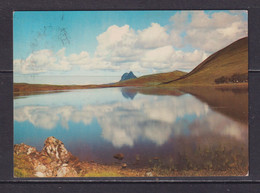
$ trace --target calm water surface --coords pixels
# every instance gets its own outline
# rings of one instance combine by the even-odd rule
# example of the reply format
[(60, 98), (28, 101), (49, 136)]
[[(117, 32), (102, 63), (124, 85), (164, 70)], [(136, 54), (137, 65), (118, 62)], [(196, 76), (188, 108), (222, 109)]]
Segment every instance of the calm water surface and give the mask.
[(194, 169), (206, 169), (223, 170), (234, 167), (241, 168), (246, 167), (248, 163), (248, 135), (247, 112), (247, 90), (206, 90), (202, 91), (194, 90), (183, 91), (159, 89), (107, 88), (103, 89), (76, 90), (65, 92), (15, 97), (14, 102), (14, 144), (24, 143), (35, 147), (39, 150), (43, 148), (44, 141), (48, 136), (53, 136), (63, 141), (68, 150), (74, 155), (85, 161), (93, 161), (105, 164), (114, 164), (118, 161), (112, 157), (117, 153), (123, 153), (125, 157), (123, 161), (127, 163), (129, 167), (152, 167), (156, 166), (181, 170)]

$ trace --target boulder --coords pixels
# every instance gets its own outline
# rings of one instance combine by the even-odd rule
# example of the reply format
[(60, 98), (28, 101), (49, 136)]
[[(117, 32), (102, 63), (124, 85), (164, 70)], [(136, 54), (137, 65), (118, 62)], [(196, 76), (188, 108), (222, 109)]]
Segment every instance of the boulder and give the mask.
[(21, 157), (20, 159), (27, 160), (32, 166), (32, 168), (36, 177), (77, 177), (79, 172), (82, 170), (81, 166), (81, 162), (67, 150), (62, 142), (54, 137), (49, 137), (44, 141), (44, 146), (41, 152), (38, 152), (35, 148), (28, 145), (21, 143), (23, 144), (14, 145), (14, 154)]
[(63, 165), (58, 169), (57, 173), (57, 177), (77, 177), (77, 173), (75, 169), (71, 167), (67, 166), (63, 166)]
[(52, 136), (50, 137), (49, 137), (45, 140), (43, 150), (42, 148), (41, 154), (49, 156), (51, 159), (61, 163), (67, 163), (70, 159), (72, 156), (72, 154), (65, 148), (64, 143)]
[(153, 177), (153, 173), (151, 172), (146, 172), (145, 175), (147, 177)]
[(24, 154), (29, 155), (35, 153), (35, 154), (38, 153), (35, 147), (30, 146), (23, 143), (19, 144), (14, 145), (14, 153), (17, 155)]
[(122, 166), (123, 169), (127, 167), (127, 164), (125, 163), (123, 163)]
[(124, 156), (125, 155), (121, 153), (117, 153), (119, 154), (116, 154), (113, 156), (114, 158), (119, 160), (123, 160)]

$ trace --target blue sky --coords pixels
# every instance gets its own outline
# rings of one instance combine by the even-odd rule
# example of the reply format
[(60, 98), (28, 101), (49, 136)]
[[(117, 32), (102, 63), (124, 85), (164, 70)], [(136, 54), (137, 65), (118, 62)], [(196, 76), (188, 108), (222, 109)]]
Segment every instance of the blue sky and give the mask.
[[(14, 76), (14, 82), (42, 83), (55, 84), (80, 84), (107, 83), (119, 80), (122, 73), (132, 70), (138, 76), (154, 73), (166, 72), (177, 70), (190, 71), (211, 54), (238, 39), (247, 36), (247, 11), (239, 11), (16, 11), (13, 16)], [(68, 77), (65, 81), (63, 76)]]
[[(50, 11), (46, 12), (42, 11), (21, 11), (14, 13), (14, 58), (25, 58), (36, 49), (39, 50), (48, 48), (57, 51), (63, 46), (67, 46), (69, 53), (78, 53), (85, 50), (93, 54), (97, 45), (96, 36), (105, 31), (110, 26), (115, 25), (122, 26), (127, 24), (137, 31), (149, 27), (150, 23), (156, 22), (162, 25), (167, 25), (169, 18), (175, 13), (172, 11), (166, 11), (162, 12), (158, 11), (151, 11), (147, 12), (139, 11), (94, 11)], [(59, 36), (60, 35), (65, 36), (58, 30), (66, 29), (69, 38), (63, 42)]]

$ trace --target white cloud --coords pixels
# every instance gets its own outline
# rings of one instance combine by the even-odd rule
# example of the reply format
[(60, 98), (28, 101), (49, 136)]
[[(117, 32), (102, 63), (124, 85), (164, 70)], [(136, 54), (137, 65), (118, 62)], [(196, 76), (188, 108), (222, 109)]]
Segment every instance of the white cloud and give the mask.
[(17, 59), (14, 60), (14, 72), (20, 74), (27, 74), (40, 73), (54, 71), (68, 71), (75, 68), (86, 71), (97, 70), (126, 71), (132, 70), (133, 72), (144, 74), (154, 72), (166, 72), (179, 69), (191, 70), (212, 53), (226, 46), (234, 41), (247, 35), (247, 22), (244, 17), (245, 12), (241, 11), (221, 12), (216, 12), (209, 15), (202, 11), (181, 11), (172, 16), (169, 20), (170, 24), (165, 26), (155, 23), (151, 23), (150, 26), (142, 30), (134, 30), (128, 25), (121, 26), (113, 25), (107, 28), (107, 30), (97, 36), (97, 40), (98, 44), (94, 56), (90, 56), (88, 52), (84, 51), (66, 56), (64, 47), (56, 53), (48, 49), (36, 51), (29, 55), (25, 60)]
[(67, 71), (71, 69), (71, 66), (67, 59), (65, 55), (65, 48), (63, 48), (56, 53), (52, 51), (47, 49), (36, 51), (31, 54), (24, 60), (18, 59), (19, 60), (14, 60), (14, 69), (15, 73), (27, 74), (31, 74), (44, 72), (49, 71)]
[[(201, 50), (207, 53), (211, 53), (215, 52), (231, 43), (240, 38), (247, 36), (247, 21), (244, 20), (241, 15), (242, 11), (229, 13), (223, 12), (217, 12), (210, 15), (207, 14), (203, 11), (193, 11), (189, 12), (190, 16), (190, 23), (188, 20), (188, 12), (182, 12), (177, 14), (169, 20), (173, 23), (171, 27), (173, 36), (173, 39), (177, 39), (177, 44), (177, 46), (181, 47), (187, 45), (189, 45), (196, 49)], [(184, 21), (185, 25), (178, 26), (179, 21)], [(180, 40), (178, 40), (182, 36), (182, 44), (180, 44)], [(186, 35), (181, 36), (182, 33), (185, 33)]]
[(172, 58), (174, 54), (174, 50), (172, 46), (163, 46), (165, 47), (160, 47), (155, 49), (146, 51), (141, 59), (141, 66), (149, 68), (149, 67), (158, 68), (169, 68), (172, 64), (173, 61)]
[(136, 43), (138, 46), (138, 47), (151, 49), (152, 48), (157, 48), (165, 46), (170, 44), (169, 41), (169, 36), (167, 32), (166, 33), (166, 28), (163, 27), (156, 23), (152, 23), (151, 26), (141, 31), (138, 31), (138, 38)]
[(91, 60), (89, 55), (88, 52), (84, 51), (83, 51), (79, 54), (72, 54), (68, 57), (68, 61), (70, 64), (77, 65), (85, 65), (89, 63), (90, 63)]

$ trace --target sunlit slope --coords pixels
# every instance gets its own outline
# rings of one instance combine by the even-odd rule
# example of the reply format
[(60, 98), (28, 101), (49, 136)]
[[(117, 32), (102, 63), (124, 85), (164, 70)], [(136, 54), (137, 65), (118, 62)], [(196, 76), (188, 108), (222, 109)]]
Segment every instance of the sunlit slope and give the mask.
[(226, 78), (231, 78), (234, 74), (238, 74), (240, 76), (245, 76), (248, 72), (248, 37), (240, 39), (224, 48), (213, 54), (201, 63), (189, 73), (180, 78), (176, 80), (165, 82), (162, 84), (167, 86), (174, 85), (209, 85), (216, 84), (215, 80), (220, 78), (224, 76)]
[(152, 86), (157, 85), (163, 82), (171, 81), (179, 78), (185, 75), (186, 73), (187, 72), (178, 71), (175, 71), (166, 73), (161, 73), (155, 74), (142, 76), (138, 78), (129, 80), (122, 81), (115, 84), (115, 85), (122, 86)]

